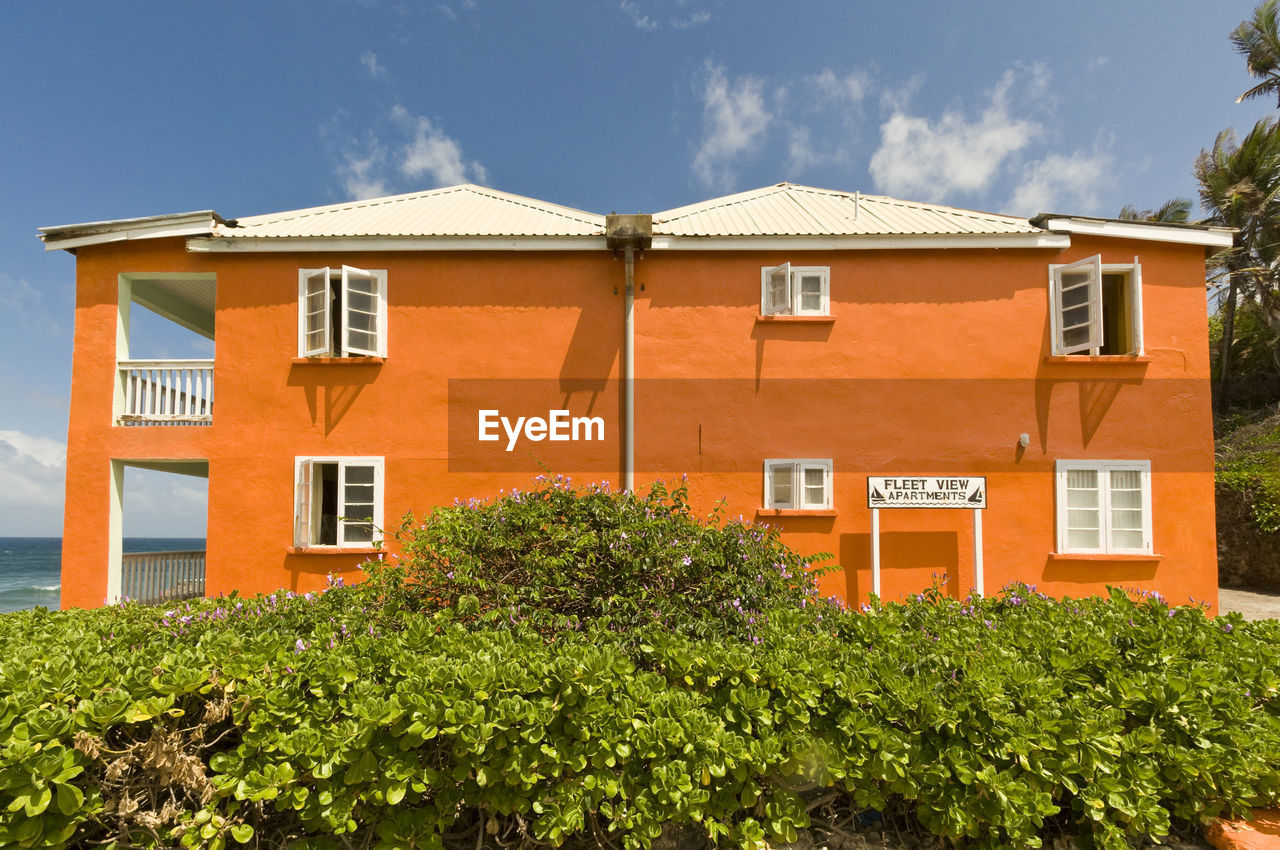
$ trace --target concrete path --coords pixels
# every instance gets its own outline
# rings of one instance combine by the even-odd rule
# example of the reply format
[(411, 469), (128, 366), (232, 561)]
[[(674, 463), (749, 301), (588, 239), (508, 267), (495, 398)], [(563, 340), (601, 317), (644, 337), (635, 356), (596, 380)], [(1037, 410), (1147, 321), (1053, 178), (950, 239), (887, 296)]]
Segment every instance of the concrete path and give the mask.
[(1219, 588), (1219, 607), (1222, 612), (1240, 612), (1246, 620), (1273, 619), (1280, 619), (1280, 592), (1254, 591), (1226, 588)]

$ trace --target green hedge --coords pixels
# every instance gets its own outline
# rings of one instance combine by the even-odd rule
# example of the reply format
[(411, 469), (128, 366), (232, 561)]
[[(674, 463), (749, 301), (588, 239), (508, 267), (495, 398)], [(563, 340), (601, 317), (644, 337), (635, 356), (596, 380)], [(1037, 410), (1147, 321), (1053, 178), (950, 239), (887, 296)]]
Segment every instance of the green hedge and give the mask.
[(36, 610), (0, 617), (0, 845), (221, 846), (238, 842), (298, 846), (477, 847), (477, 838), (645, 846), (668, 824), (688, 824), (724, 845), (793, 840), (814, 794), (834, 791), (852, 807), (912, 816), (921, 828), (973, 847), (1032, 846), (1064, 826), (1097, 847), (1128, 847), (1126, 840), (1280, 801), (1280, 714), (1277, 623), (1205, 618), (1200, 611), (1127, 596), (1058, 603), (1017, 587), (997, 599), (954, 601), (932, 594), (853, 614), (822, 603), (771, 611), (750, 637), (705, 639), (649, 625), (621, 635), (603, 622), (548, 635), (531, 627), (466, 624), (455, 608), (420, 614), (399, 605), (394, 570), (373, 582), (314, 595), (204, 601), (168, 611), (137, 606), (57, 613)]

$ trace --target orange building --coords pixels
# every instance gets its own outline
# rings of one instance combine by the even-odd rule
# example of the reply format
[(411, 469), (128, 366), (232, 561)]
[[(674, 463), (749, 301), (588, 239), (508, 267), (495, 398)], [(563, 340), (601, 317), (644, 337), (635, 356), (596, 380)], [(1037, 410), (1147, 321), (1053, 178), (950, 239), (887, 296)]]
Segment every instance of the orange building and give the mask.
[[(471, 185), (234, 220), (208, 212), (44, 228), (45, 247), (77, 254), (77, 294), (62, 577), (63, 606), (92, 606), (124, 596), (318, 589), (328, 574), (350, 574), (403, 514), (527, 485), (543, 469), (622, 487), (688, 474), (694, 503), (778, 526), (801, 552), (827, 552), (844, 569), (824, 577), (824, 590), (857, 602), (876, 589), (892, 600), (945, 576), (954, 595), (1022, 580), (1054, 595), (1087, 595), (1117, 584), (1217, 604), (1213, 461), (1203, 262), (1232, 241), (1226, 229), (1047, 215), (1032, 220), (783, 184), (651, 215), (605, 217)], [(129, 465), (208, 477), (207, 551), (179, 563), (121, 555), (124, 468)], [(130, 359), (131, 318), (140, 306), (215, 341), (211, 361)]]

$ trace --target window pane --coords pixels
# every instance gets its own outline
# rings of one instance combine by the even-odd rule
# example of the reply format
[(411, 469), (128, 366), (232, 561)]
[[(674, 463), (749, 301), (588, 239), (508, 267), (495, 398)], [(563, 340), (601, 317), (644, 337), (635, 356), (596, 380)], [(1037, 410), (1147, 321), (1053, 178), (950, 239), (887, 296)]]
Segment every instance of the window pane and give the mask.
[(1068, 489), (1067, 494), (1067, 506), (1070, 508), (1094, 508), (1098, 507), (1098, 494), (1096, 490), (1080, 490)]
[(815, 275), (806, 275), (801, 277), (800, 286), (800, 309), (805, 312), (819, 313), (822, 308), (822, 277)]
[(1113, 529), (1128, 530), (1141, 530), (1143, 526), (1143, 516), (1141, 510), (1117, 509), (1111, 510), (1111, 525)]
[(353, 485), (348, 483), (345, 492), (345, 499), (348, 504), (372, 504), (374, 500), (374, 488), (372, 484), (366, 485)]
[(1090, 329), (1088, 325), (1068, 330), (1063, 332), (1063, 343), (1065, 347), (1071, 347), (1086, 344), (1090, 338)]
[(348, 288), (349, 294), (363, 293), (367, 294), (372, 293), (376, 293), (376, 286), (375, 281), (371, 278), (366, 278), (354, 275), (349, 275), (348, 280), (349, 284)]
[(1090, 321), (1089, 305), (1084, 305), (1078, 307), (1070, 308), (1063, 311), (1062, 323), (1064, 330), (1070, 330), (1082, 327), (1087, 328)]
[(364, 331), (357, 330), (353, 328), (348, 332), (348, 343), (349, 347), (357, 349), (370, 351), (376, 349), (375, 335)]
[(1067, 471), (1067, 487), (1070, 489), (1091, 489), (1096, 492), (1097, 488), (1098, 472), (1093, 469), (1072, 469)]
[(806, 507), (820, 507), (825, 505), (825, 470), (820, 467), (806, 467), (804, 471), (804, 501)]
[(355, 312), (348, 313), (348, 325), (352, 330), (356, 330), (364, 332), (371, 332), (376, 330), (376, 316), (370, 314)]
[(1110, 474), (1110, 485), (1114, 493), (1117, 489), (1137, 490), (1141, 491), (1142, 483), (1142, 479), (1141, 472), (1137, 470), (1112, 470)]
[(376, 300), (372, 295), (359, 293), (352, 291), (348, 293), (348, 309), (368, 313), (376, 313)]
[[(1076, 274), (1064, 275), (1064, 284), (1062, 290), (1062, 305), (1064, 309), (1076, 307), (1087, 304), (1089, 297), (1088, 275)], [(1077, 280), (1068, 284), (1068, 278), (1077, 278)], [(1083, 284), (1079, 284), (1082, 279)]]
[(1111, 536), (1111, 548), (1116, 550), (1121, 549), (1131, 549), (1140, 550), (1144, 548), (1143, 535), (1141, 530), (1125, 530), (1113, 529)]
[(1142, 507), (1142, 494), (1141, 490), (1119, 490), (1113, 489), (1111, 493), (1111, 504), (1113, 508), (1117, 508), (1136, 509), (1140, 511)]
[(770, 279), (770, 303), (772, 311), (785, 313), (789, 311), (787, 287), (787, 283), (785, 279), (780, 279), (776, 276)]
[(1098, 529), (1100, 526), (1099, 510), (1068, 509), (1068, 529)]
[(374, 480), (374, 467), (370, 465), (357, 465), (353, 464), (346, 467), (346, 484), (372, 484)]
[(1086, 549), (1095, 550), (1099, 548), (1099, 533), (1097, 530), (1075, 529), (1069, 529), (1067, 535), (1067, 548), (1070, 550), (1079, 550)]
[(783, 465), (772, 466), (772, 484), (771, 507), (792, 507), (792, 467)]
[(348, 522), (344, 522), (343, 534), (344, 536), (344, 542), (349, 544), (354, 543), (356, 544), (372, 542), (373, 536), (373, 529), (371, 525), (354, 523)]

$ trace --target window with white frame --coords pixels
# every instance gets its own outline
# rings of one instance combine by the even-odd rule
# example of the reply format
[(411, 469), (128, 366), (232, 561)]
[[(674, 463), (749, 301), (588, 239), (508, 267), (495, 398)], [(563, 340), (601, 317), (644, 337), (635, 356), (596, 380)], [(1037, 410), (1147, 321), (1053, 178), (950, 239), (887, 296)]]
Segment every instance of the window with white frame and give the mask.
[(1050, 266), (1050, 308), (1052, 323), (1052, 348), (1055, 355), (1138, 355), (1143, 354), (1141, 298), (1141, 268), (1137, 258), (1130, 264), (1102, 264), (1100, 254), (1074, 263)]
[(1150, 461), (1058, 460), (1056, 466), (1057, 490), (1057, 546), (1060, 553), (1147, 554), (1153, 553), (1150, 472)]
[(785, 263), (779, 266), (762, 268), (762, 279), (761, 314), (772, 316), (824, 316), (830, 313), (829, 283), (830, 273), (829, 267), (800, 267)]
[(768, 509), (823, 510), (832, 508), (832, 461), (828, 459), (811, 459), (793, 460), (771, 459), (764, 462), (764, 506)]
[(348, 266), (338, 268), (300, 269), (299, 275), (299, 357), (335, 357), (386, 356), (386, 288), (387, 276), (385, 270), (364, 270)]
[(383, 477), (383, 459), (379, 457), (332, 458), (327, 457), (296, 458), (295, 479), (295, 546), (302, 548), (321, 546), (352, 547), (369, 547), (381, 540)]

